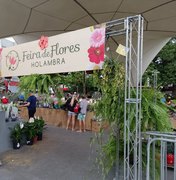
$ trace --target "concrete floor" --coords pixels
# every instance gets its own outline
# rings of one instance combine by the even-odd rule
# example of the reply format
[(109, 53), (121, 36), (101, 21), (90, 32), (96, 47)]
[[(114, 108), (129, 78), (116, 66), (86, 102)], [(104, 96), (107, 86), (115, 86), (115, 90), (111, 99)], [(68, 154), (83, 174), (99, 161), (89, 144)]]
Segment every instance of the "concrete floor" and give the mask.
[[(90, 146), (90, 138), (94, 136), (94, 133), (90, 132), (80, 133), (69, 131), (56, 127), (48, 126), (44, 133), (43, 141), (38, 141), (36, 145), (30, 146), (24, 145), (21, 149), (17, 150), (11, 150), (6, 152), (2, 154), (0, 158), (3, 164), (0, 168), (0, 180), (101, 180), (103, 179), (98, 170), (97, 166), (95, 164), (96, 152)], [(113, 179), (113, 173), (106, 179)]]
[[(70, 131), (67, 131), (64, 129), (52, 126), (48, 126), (44, 132), (44, 136), (43, 141), (39, 141), (32, 146), (23, 145), (21, 149), (17, 150), (10, 150), (4, 153), (0, 153), (0, 160), (2, 160), (2, 166), (0, 166), (0, 180), (102, 180), (103, 178), (99, 172), (95, 162), (97, 155), (94, 148), (90, 148), (90, 141), (91, 137), (94, 137), (94, 133), (90, 132), (80, 133)], [(167, 180), (173, 180), (173, 169), (168, 169)], [(113, 171), (105, 180), (112, 180), (115, 176)]]

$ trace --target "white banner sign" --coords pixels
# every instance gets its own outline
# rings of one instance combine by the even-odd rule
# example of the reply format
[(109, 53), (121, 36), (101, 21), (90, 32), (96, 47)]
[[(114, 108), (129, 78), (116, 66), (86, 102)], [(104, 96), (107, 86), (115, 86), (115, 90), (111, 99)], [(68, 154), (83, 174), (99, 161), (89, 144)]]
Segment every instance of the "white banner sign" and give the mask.
[(71, 32), (50, 37), (42, 36), (39, 40), (23, 44), (8, 48), (1, 49), (0, 53), (1, 67), (1, 77), (28, 75), (33, 74), (45, 74), (67, 72), (80, 71), (84, 71), (89, 70), (98, 69), (102, 67), (104, 61), (105, 33), (105, 25), (98, 25)]

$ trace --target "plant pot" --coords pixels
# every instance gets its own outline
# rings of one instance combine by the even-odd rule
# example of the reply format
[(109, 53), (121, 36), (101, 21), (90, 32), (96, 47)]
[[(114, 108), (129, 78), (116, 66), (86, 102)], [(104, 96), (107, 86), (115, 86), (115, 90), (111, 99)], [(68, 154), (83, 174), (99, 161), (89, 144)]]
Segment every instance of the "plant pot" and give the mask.
[(37, 140), (40, 141), (43, 139), (43, 133), (38, 133), (37, 136), (38, 137)]
[(15, 141), (11, 142), (13, 143), (13, 149), (20, 149), (21, 145), (20, 142)]
[(33, 139), (33, 144), (37, 143), (38, 136), (35, 136)]
[(26, 142), (27, 145), (33, 145), (33, 138), (28, 140)]

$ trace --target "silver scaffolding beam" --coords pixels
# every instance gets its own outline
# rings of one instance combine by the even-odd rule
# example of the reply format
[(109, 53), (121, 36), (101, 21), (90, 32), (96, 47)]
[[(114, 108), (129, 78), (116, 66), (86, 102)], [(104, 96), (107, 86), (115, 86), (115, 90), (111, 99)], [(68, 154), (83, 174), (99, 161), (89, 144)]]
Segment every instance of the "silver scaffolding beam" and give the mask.
[[(149, 131), (151, 132), (147, 132), (143, 133), (143, 137), (147, 140), (147, 150), (146, 148), (147, 159), (146, 176), (146, 180), (151, 180), (149, 179), (155, 180), (159, 178), (161, 180), (165, 180), (169, 179), (176, 180), (176, 133), (174, 132), (165, 132)], [(173, 155), (174, 157), (173, 162), (171, 163), (168, 161), (167, 156), (168, 155)], [(159, 166), (157, 168), (156, 163), (157, 162), (159, 162)], [(154, 151), (153, 149), (154, 146)], [(171, 170), (172, 167), (172, 172)]]
[[(112, 37), (110, 36), (124, 35), (126, 40), (126, 45), (125, 43), (126, 51), (126, 61), (125, 68), (126, 72), (125, 79), (125, 88), (124, 111), (124, 180), (142, 180), (142, 161), (141, 128), (141, 106), (142, 84), (142, 65), (143, 43), (143, 18), (140, 14), (136, 16), (133, 16), (109, 22), (106, 25), (106, 36)], [(131, 119), (130, 115), (132, 110), (135, 115), (135, 127), (131, 127)], [(135, 78), (132, 73), (132, 72), (136, 72)], [(119, 179), (117, 175), (115, 179)]]

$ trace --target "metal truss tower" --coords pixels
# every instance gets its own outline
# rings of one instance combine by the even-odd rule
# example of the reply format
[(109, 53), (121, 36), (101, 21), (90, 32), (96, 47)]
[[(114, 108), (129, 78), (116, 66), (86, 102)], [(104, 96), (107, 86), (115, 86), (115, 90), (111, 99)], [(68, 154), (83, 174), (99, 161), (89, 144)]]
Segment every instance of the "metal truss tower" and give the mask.
[[(142, 156), (141, 133), (141, 106), (142, 84), (142, 65), (143, 43), (143, 18), (140, 14), (136, 16), (133, 16), (109, 22), (106, 24), (107, 28), (106, 36), (112, 36), (123, 35), (126, 41), (125, 43), (126, 53), (125, 70), (126, 68), (125, 83), (125, 89), (124, 110), (124, 174), (123, 176), (124, 180), (142, 180)], [(131, 114), (134, 113), (135, 118), (135, 122), (132, 123), (132, 119)], [(132, 128), (132, 124), (136, 124)]]

